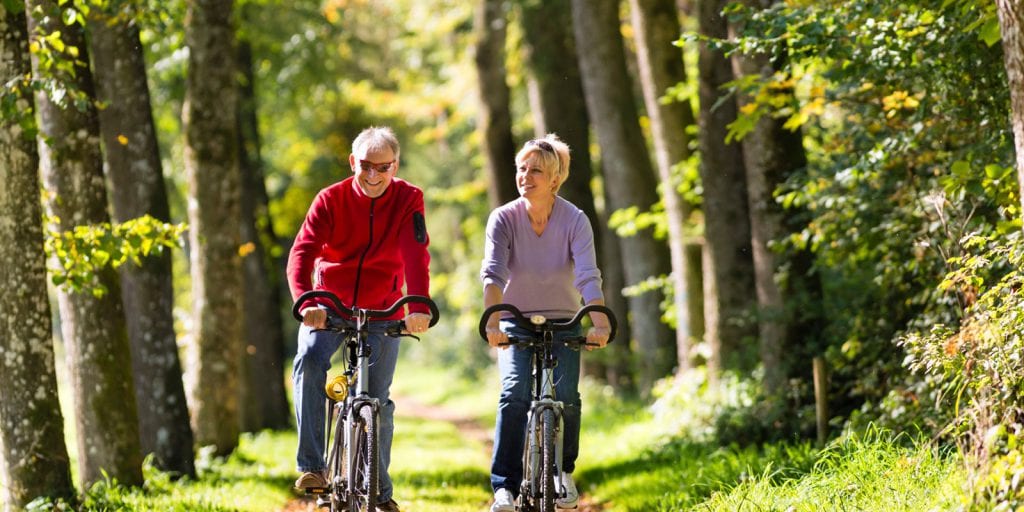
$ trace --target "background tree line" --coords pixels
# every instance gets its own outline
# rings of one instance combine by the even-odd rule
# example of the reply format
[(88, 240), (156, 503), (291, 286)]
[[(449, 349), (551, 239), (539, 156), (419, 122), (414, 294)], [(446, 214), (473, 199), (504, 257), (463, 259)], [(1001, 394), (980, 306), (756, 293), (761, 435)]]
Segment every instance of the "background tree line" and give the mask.
[[(964, 0), (794, 2), (637, 0), (323, 1), (4, 0), (2, 7), (3, 128), (0, 132), (0, 224), (3, 230), (3, 403), (0, 413), (4, 503), (16, 508), (37, 496), (75, 497), (57, 392), (48, 280), (54, 287), (72, 400), (80, 487), (109, 476), (129, 485), (142, 483), (142, 455), (152, 453), (159, 469), (192, 476), (196, 445), (227, 455), (243, 431), (289, 427), (285, 372), (294, 347), (281, 261), (314, 193), (344, 176), (351, 138), (369, 124), (392, 124), (404, 142), (402, 175), (426, 190), (435, 298), (445, 315), (428, 349), (411, 346), (406, 353), (471, 375), (488, 370), (489, 354), (473, 334), (480, 310), (478, 273), (486, 211), (513, 198), (513, 154), (524, 140), (555, 131), (573, 148), (573, 171), (561, 193), (593, 219), (609, 305), (620, 314), (621, 341), (591, 360), (585, 370), (617, 391), (670, 403), (688, 374), (712, 384), (737, 375), (758, 382), (756, 405), (723, 412), (721, 440), (747, 442), (812, 433), (811, 357), (824, 356), (833, 370), (830, 398), (835, 423), (877, 421), (967, 432), (983, 427), (946, 403), (954, 393), (986, 387), (969, 362), (1021, 344), (1008, 294), (1017, 275), (1024, 158), (1024, 54), (1020, 2)], [(973, 403), (998, 410), (1020, 434), (1020, 374), (1010, 361), (995, 373), (1006, 392), (1000, 399), (967, 393)]]

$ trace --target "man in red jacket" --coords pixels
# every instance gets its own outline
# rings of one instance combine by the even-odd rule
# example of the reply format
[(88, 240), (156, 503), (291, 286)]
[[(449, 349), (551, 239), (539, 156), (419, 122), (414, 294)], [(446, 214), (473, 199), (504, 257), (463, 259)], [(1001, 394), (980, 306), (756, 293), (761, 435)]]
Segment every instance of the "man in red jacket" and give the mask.
[[(429, 239), (425, 227), (423, 194), (420, 189), (395, 176), (399, 166), (399, 143), (390, 128), (372, 127), (363, 131), (353, 142), (349, 162), (354, 175), (321, 191), (314, 200), (298, 233), (289, 255), (287, 273), (293, 300), (308, 290), (328, 290), (337, 295), (347, 306), (384, 310), (403, 295), (403, 285), (409, 294), (429, 296)], [(324, 386), (331, 359), (342, 341), (337, 333), (315, 330), (324, 327), (328, 311), (311, 303), (302, 310), (303, 324), (298, 335), (298, 347), (293, 370), (294, 395), (298, 432), (297, 467), (302, 474), (294, 485), (300, 489), (325, 486), (324, 433)], [(392, 498), (392, 484), (388, 471), (393, 430), (394, 403), (388, 397), (398, 355), (398, 339), (371, 332), (372, 370), (369, 385), (370, 395), (381, 401), (380, 456), (380, 502), (377, 511), (397, 511), (398, 507)], [(409, 332), (416, 334), (427, 331), (430, 318), (428, 307), (413, 303), (404, 319)]]

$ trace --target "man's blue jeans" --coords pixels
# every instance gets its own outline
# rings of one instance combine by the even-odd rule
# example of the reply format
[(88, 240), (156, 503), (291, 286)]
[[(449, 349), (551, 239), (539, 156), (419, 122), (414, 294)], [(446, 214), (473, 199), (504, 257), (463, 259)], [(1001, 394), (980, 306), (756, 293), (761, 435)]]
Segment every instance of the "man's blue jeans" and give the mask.
[[(322, 471), (326, 465), (324, 457), (325, 391), (326, 373), (331, 367), (331, 357), (338, 349), (342, 341), (342, 335), (328, 331), (317, 331), (302, 325), (298, 335), (298, 346), (293, 369), (294, 397), (298, 434), (297, 467), (300, 472)], [(399, 339), (386, 336), (371, 324), (368, 340), (371, 349), (369, 391), (370, 396), (380, 400), (380, 501), (384, 502), (392, 498), (392, 484), (388, 471), (394, 426), (393, 418), (395, 405), (390, 399), (390, 390), (396, 366), (399, 348)]]
[[(525, 443), (527, 415), (532, 399), (531, 393), (533, 350), (514, 347), (498, 350), (498, 364), (502, 388), (498, 406), (494, 447), (491, 470), (491, 489), (507, 488), (513, 495), (518, 495), (521, 481), (523, 477), (522, 456)], [(581, 400), (578, 390), (580, 374), (580, 352), (557, 344), (553, 350), (558, 362), (554, 372), (556, 400), (563, 402), (563, 471), (573, 472), (579, 449)], [(516, 328), (511, 322), (501, 321), (501, 330), (511, 336), (524, 336), (527, 331)], [(580, 334), (577, 332), (559, 333), (556, 338)]]

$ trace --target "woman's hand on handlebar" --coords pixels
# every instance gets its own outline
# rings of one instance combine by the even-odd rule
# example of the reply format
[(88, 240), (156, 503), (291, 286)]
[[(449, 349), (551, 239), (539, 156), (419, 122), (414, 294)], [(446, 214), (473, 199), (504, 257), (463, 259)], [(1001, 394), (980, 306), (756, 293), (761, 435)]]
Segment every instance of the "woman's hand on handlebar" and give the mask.
[(303, 319), (302, 324), (309, 327), (315, 329), (322, 329), (326, 328), (327, 313), (323, 309), (316, 307), (311, 307), (303, 309), (302, 313)]
[(588, 329), (587, 334), (587, 343), (584, 347), (589, 351), (598, 348), (603, 348), (607, 345), (610, 334), (610, 327), (599, 327), (595, 326)]
[(409, 313), (404, 319), (406, 327), (406, 331), (411, 334), (417, 334), (424, 333), (428, 330), (430, 321), (432, 317), (430, 314), (420, 313)]
[(508, 348), (509, 343), (507, 334), (500, 329), (497, 319), (498, 319), (498, 314), (496, 313), (492, 315), (493, 321), (488, 321), (485, 330), (489, 346), (504, 349)]

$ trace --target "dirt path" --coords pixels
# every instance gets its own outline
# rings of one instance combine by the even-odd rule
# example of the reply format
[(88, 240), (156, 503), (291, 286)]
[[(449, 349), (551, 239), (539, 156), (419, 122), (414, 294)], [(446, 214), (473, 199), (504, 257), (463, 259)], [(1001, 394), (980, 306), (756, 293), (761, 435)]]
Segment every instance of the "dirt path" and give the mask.
[[(395, 397), (395, 402), (401, 406), (396, 408), (396, 416), (430, 420), (452, 423), (465, 438), (481, 442), (486, 448), (486, 453), (490, 454), (493, 448), (493, 426), (483, 425), (474, 418), (460, 414), (440, 406), (425, 404), (408, 397)], [(315, 500), (310, 497), (297, 497), (278, 512), (316, 512)], [(601, 512), (606, 508), (590, 501), (586, 495), (581, 494), (580, 505), (576, 512)]]

